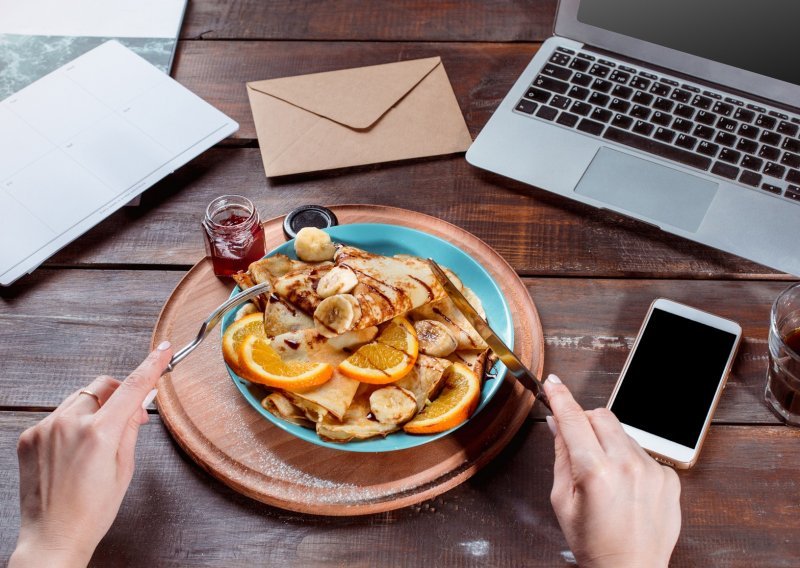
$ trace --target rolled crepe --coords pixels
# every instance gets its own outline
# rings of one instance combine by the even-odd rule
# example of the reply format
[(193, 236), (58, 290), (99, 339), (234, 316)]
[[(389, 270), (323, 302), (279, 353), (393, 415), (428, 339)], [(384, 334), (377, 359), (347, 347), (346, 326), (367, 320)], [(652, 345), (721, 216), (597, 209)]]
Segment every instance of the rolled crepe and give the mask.
[(420, 354), (417, 359), (413, 368), (407, 375), (393, 384), (406, 389), (413, 393), (417, 402), (418, 412), (423, 409), (427, 401), (434, 398), (441, 384), (444, 373), (452, 364), (450, 360)]
[(379, 436), (385, 436), (398, 430), (400, 426), (396, 424), (384, 424), (370, 417), (369, 395), (376, 389), (374, 385), (361, 384), (357, 393), (347, 411), (340, 421), (328, 416), (316, 425), (317, 435), (326, 440), (340, 442), (346, 442), (356, 439), (361, 440)]

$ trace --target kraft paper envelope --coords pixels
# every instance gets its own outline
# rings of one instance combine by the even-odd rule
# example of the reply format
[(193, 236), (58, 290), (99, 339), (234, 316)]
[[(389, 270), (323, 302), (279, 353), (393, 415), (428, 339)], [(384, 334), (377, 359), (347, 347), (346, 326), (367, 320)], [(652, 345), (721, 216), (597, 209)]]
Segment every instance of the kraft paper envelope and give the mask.
[(467, 151), (471, 138), (440, 58), (436, 57), (351, 69), (253, 82), (246, 84), (267, 177)]

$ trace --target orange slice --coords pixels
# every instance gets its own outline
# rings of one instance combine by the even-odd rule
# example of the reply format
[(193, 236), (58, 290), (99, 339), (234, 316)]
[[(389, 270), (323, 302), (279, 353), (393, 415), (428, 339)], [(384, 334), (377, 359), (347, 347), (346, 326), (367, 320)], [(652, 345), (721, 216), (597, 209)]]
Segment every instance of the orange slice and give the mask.
[(399, 380), (411, 371), (418, 356), (419, 346), (415, 330), (409, 321), (403, 317), (396, 317), (384, 328), (375, 341), (363, 346), (339, 365), (338, 370), (346, 376), (364, 383), (377, 384), (386, 384)]
[(239, 363), (238, 349), (245, 338), (249, 335), (254, 335), (260, 337), (266, 337), (263, 319), (265, 314), (258, 312), (243, 317), (229, 325), (224, 332), (222, 339), (222, 350), (223, 356), (226, 362), (237, 374), (242, 375)]
[(448, 369), (444, 386), (439, 396), (403, 427), (406, 432), (414, 434), (431, 434), (448, 430), (466, 421), (476, 409), (480, 398), (480, 378), (467, 367), (461, 363), (455, 363)]
[(333, 376), (333, 366), (327, 363), (318, 363), (307, 361), (284, 361), (280, 356), (271, 346), (268, 340), (251, 334), (243, 340), (238, 350), (239, 363), (245, 378), (251, 381), (275, 388), (283, 389), (289, 391), (302, 391), (325, 383)]

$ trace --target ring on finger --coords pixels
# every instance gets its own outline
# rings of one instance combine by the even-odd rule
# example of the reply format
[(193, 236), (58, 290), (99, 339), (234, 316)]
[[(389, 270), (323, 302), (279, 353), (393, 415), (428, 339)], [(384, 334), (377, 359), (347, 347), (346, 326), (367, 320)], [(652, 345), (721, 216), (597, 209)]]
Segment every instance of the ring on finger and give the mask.
[(82, 395), (87, 395), (93, 397), (97, 403), (98, 407), (102, 407), (102, 403), (100, 398), (97, 394), (92, 391), (88, 389), (84, 389), (79, 392), (79, 395), (84, 394)]

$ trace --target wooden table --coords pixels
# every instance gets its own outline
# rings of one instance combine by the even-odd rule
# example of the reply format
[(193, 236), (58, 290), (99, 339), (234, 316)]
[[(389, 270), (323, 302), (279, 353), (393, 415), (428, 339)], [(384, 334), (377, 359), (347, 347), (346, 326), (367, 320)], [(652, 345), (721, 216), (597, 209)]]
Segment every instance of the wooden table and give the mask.
[[(189, 3), (172, 76), (241, 123), (239, 132), (145, 193), (140, 207), (123, 209), (52, 258), (44, 267), (0, 294), (0, 519), (0, 560), (6, 561), (14, 545), (18, 524), (16, 442), (18, 435), (101, 371), (124, 377), (145, 356), (160, 307), (186, 270), (203, 255), (199, 222), (208, 201), (222, 193), (241, 193), (257, 203), (263, 218), (278, 216), (301, 204), (375, 203), (404, 207), (434, 215), (469, 230), (492, 245), (522, 276), (541, 313), (546, 339), (545, 372), (558, 372), (587, 409), (605, 404), (650, 301), (659, 295), (685, 301), (741, 322), (746, 337), (698, 466), (682, 473), (683, 530), (673, 557), (673, 566), (797, 566), (800, 561), (800, 431), (781, 426), (762, 401), (767, 355), (767, 323), (770, 303), (791, 278), (758, 265), (474, 169), (460, 155), (269, 180), (264, 175), (244, 85), (247, 81), (441, 55), (472, 136), (476, 136), (552, 27), (556, 0), (464, 0), (460, 2), (263, 0), (193, 0)], [(154, 412), (139, 438), (136, 474), (117, 520), (93, 557), (96, 565), (262, 565), (310, 566), (569, 565), (570, 554), (548, 501), (552, 477), (552, 441), (540, 411), (535, 410), (509, 447), (485, 469), (458, 488), (422, 505), (370, 517), (321, 518), (285, 512), (242, 497), (208, 476), (178, 449)]]

